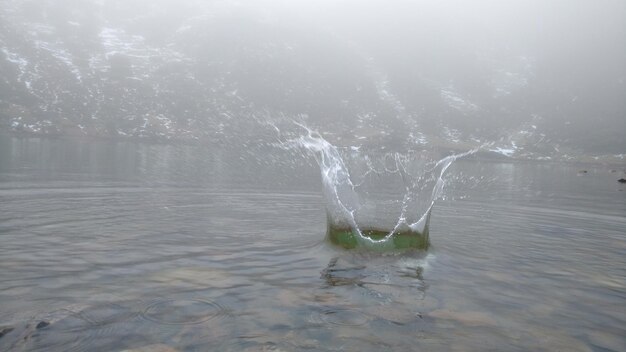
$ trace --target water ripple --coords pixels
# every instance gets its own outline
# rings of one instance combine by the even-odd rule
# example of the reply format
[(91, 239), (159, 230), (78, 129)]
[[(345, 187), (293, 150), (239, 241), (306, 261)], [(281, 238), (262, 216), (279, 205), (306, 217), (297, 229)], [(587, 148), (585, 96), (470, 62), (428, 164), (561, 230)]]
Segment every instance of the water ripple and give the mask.
[(227, 315), (228, 311), (217, 303), (213, 301), (202, 299), (183, 299), (179, 300), (173, 299), (167, 299), (154, 302), (147, 307), (142, 314), (144, 318), (160, 324), (177, 325), (198, 324), (209, 320)]

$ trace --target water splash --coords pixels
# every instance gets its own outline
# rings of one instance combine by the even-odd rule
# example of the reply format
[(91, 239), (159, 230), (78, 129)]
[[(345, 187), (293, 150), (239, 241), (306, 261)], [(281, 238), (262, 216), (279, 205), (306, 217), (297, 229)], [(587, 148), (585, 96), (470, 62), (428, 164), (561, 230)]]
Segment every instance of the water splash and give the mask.
[[(328, 237), (333, 242), (347, 248), (361, 247), (377, 249), (410, 248), (428, 249), (429, 245), (429, 220), (435, 201), (442, 196), (445, 185), (444, 175), (455, 160), (476, 153), (483, 146), (461, 153), (447, 156), (439, 160), (423, 153), (412, 153), (407, 154), (393, 153), (375, 157), (362, 153), (356, 148), (341, 149), (327, 141), (318, 133), (301, 124), (295, 123), (305, 130), (306, 134), (291, 140), (290, 144), (303, 148), (313, 154), (320, 167), (324, 195), (326, 202), (328, 225)], [(404, 188), (395, 224), (391, 226), (382, 226), (367, 219), (368, 211), (376, 211), (376, 207), (367, 206), (371, 202), (359, 191), (370, 177), (380, 180), (382, 176), (399, 175)], [(351, 175), (346, 160), (358, 162), (362, 168), (360, 175)]]

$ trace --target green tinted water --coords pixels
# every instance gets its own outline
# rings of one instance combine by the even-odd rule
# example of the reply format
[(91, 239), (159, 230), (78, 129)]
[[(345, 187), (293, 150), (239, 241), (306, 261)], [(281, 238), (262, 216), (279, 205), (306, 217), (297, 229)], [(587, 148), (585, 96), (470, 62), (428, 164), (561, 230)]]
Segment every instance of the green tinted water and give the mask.
[[(394, 232), (389, 240), (392, 245), (392, 249), (415, 249), (426, 250), (430, 245), (428, 227), (426, 227), (425, 231), (421, 232), (407, 230), (405, 231)], [(350, 249), (358, 247), (360, 234), (356, 230), (349, 228), (336, 228), (329, 224), (327, 232), (327, 239), (332, 243), (343, 248)], [(390, 231), (375, 229), (361, 229), (362, 236), (373, 241), (380, 241), (389, 235)], [(389, 249), (389, 246), (381, 245), (377, 247), (381, 250)], [(376, 245), (367, 248), (377, 249)]]

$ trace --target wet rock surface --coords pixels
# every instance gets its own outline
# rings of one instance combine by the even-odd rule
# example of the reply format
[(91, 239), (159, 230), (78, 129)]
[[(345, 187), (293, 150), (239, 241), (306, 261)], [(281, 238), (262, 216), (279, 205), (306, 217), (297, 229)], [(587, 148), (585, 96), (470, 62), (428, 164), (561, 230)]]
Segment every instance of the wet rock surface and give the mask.
[(178, 352), (178, 350), (173, 348), (170, 346), (163, 344), (150, 344), (152, 345), (148, 345), (136, 348), (129, 349), (125, 349), (119, 352)]
[(6, 335), (14, 330), (14, 328), (12, 327), (0, 327), (0, 338), (4, 337)]
[(37, 329), (41, 329), (46, 327), (50, 325), (50, 323), (46, 321), (40, 321), (36, 326), (35, 328)]

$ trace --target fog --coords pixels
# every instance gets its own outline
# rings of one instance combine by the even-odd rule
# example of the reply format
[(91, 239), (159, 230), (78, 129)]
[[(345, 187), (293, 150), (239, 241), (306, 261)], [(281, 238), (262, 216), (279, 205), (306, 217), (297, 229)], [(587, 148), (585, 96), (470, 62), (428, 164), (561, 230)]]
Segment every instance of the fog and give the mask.
[(626, 61), (626, 2), (620, 0), (586, 1), (283, 1), (194, 1), (190, 0), (124, 1), (105, 0), (19, 1), (2, 0), (0, 14), (0, 129), (17, 133), (178, 140), (218, 140), (232, 136), (246, 138), (257, 133), (264, 122), (295, 119), (319, 130), (334, 143), (442, 145), (461, 149), (492, 141), (507, 155), (536, 158), (557, 158), (587, 155), (622, 158), (626, 152), (626, 91), (624, 84)]

